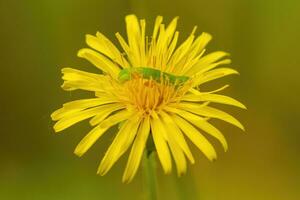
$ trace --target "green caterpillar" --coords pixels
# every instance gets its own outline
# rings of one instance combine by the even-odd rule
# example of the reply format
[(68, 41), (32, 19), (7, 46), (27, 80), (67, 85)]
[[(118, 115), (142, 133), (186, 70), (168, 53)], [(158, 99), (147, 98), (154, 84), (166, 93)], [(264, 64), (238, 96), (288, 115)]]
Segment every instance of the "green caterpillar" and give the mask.
[(159, 82), (162, 80), (168, 80), (169, 82), (170, 83), (174, 85), (181, 85), (185, 83), (190, 78), (187, 76), (177, 76), (169, 73), (163, 72), (159, 71), (161, 70), (145, 67), (139, 67), (135, 68), (128, 68), (122, 69), (119, 73), (119, 74), (118, 78), (121, 83), (123, 83), (131, 79), (136, 74), (141, 76), (146, 79), (151, 79), (156, 81)]

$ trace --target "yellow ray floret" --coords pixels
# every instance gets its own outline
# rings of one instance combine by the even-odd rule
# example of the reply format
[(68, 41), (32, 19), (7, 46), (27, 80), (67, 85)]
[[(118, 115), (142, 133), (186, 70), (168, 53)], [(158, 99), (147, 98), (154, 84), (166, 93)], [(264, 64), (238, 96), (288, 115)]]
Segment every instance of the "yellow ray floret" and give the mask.
[[(79, 50), (78, 56), (87, 60), (100, 70), (98, 74), (83, 71), (71, 68), (62, 68), (63, 80), (62, 88), (67, 91), (84, 90), (92, 92), (94, 97), (87, 99), (81, 99), (66, 103), (52, 114), (51, 118), (56, 122), (54, 126), (55, 132), (59, 132), (81, 121), (88, 119), (92, 129), (79, 143), (75, 149), (74, 153), (79, 156), (84, 155), (101, 136), (114, 126), (118, 125), (119, 129), (112, 143), (106, 152), (98, 168), (98, 174), (105, 175), (124, 153), (130, 149), (130, 153), (123, 176), (123, 182), (130, 182), (137, 172), (145, 150), (151, 151), (146, 144), (151, 140), (164, 173), (172, 173), (172, 158), (176, 166), (178, 176), (184, 175), (187, 169), (187, 159), (193, 164), (195, 160), (186, 140), (190, 140), (210, 161), (218, 157), (212, 144), (206, 139), (205, 134), (210, 135), (217, 139), (226, 151), (228, 147), (227, 141), (219, 129), (211, 124), (210, 117), (222, 120), (244, 130), (243, 125), (235, 118), (229, 114), (213, 107), (213, 103), (224, 104), (246, 109), (244, 105), (233, 98), (217, 93), (229, 86), (227, 85), (215, 90), (203, 92), (201, 88), (202, 84), (233, 74), (239, 74), (236, 70), (219, 66), (232, 63), (228, 58), (229, 54), (223, 51), (218, 51), (206, 54), (206, 46), (213, 37), (205, 32), (197, 36), (195, 26), (190, 34), (182, 43), (178, 45), (179, 33), (176, 29), (179, 17), (174, 18), (168, 25), (163, 24), (163, 17), (157, 16), (152, 34), (147, 37), (146, 23), (144, 19), (139, 20), (135, 15), (129, 15), (125, 17), (127, 37), (123, 37), (119, 32), (115, 34), (120, 44), (121, 50), (101, 33), (97, 32), (96, 36), (92, 35), (86, 35), (86, 42), (89, 47)], [(121, 74), (123, 82), (119, 79)]]

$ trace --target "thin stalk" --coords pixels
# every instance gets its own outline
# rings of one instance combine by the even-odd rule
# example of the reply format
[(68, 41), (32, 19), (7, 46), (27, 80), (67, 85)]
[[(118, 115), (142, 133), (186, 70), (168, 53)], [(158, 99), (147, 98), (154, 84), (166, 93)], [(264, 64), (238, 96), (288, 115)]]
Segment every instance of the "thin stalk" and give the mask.
[(156, 168), (155, 151), (150, 151), (150, 153), (147, 149), (144, 153), (143, 163), (144, 179), (145, 184), (145, 189), (147, 200), (157, 200), (157, 193), (156, 182), (157, 184), (156, 175)]

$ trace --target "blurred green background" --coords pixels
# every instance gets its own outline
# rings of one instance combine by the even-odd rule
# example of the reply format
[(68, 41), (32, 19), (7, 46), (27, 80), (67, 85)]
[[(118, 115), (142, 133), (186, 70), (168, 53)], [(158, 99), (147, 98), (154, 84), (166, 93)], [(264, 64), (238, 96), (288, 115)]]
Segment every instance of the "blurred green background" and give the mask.
[(121, 159), (108, 175), (101, 177), (96, 175), (96, 170), (105, 150), (113, 138), (113, 132), (106, 134), (83, 158), (78, 158), (72, 153), (76, 145), (90, 128), (86, 121), (68, 129), (61, 134), (54, 134), (49, 116), (52, 111), (60, 107), (62, 103), (91, 95), (83, 92), (65, 92), (60, 89), (61, 79), (60, 69), (67, 66), (90, 71), (96, 71), (88, 62), (76, 57), (77, 50), (85, 46), (85, 34), (100, 31), (116, 42), (113, 34), (119, 30), (124, 36), (125, 30), (124, 15), (134, 13), (142, 18), (146, 18), (148, 31), (152, 29), (153, 21), (158, 14), (163, 15), (166, 23), (176, 16), (180, 16), (179, 27), (181, 39), (188, 35), (194, 25), (198, 25), (198, 33), (205, 31), (213, 35), (214, 39), (208, 47), (208, 51), (223, 50), (230, 52), (233, 62), (232, 67), (241, 72), (240, 76), (230, 77), (215, 83), (214, 88), (226, 82), (232, 85), (225, 93), (237, 98), (247, 105), (249, 111), (244, 111), (224, 105), (225, 110), (235, 115), (246, 126), (246, 133), (219, 121), (215, 121), (216, 126), (222, 130), (226, 136), (229, 144), (229, 151), (224, 153), (220, 145), (212, 139), (217, 149), (219, 157), (217, 161), (212, 163), (205, 159), (200, 152), (193, 148), (197, 163), (189, 167), (187, 175), (179, 179), (174, 175), (164, 176), (158, 165), (159, 183), (159, 199), (240, 200), (300, 200), (300, 131), (299, 127), (300, 111), (299, 107), (300, 93), (300, 54), (300, 2), (296, 0), (279, 1), (275, 0), (212, 0), (208, 1), (196, 0), (173, 1), (155, 0), (112, 0), (108, 1), (98, 0), (79, 1), (75, 0), (12, 0), (8, 1), (0, 0), (1, 73), (1, 89), (0, 194), (0, 199), (49, 200), (143, 199), (143, 187), (141, 169), (131, 184), (121, 184), (121, 178), (128, 154)]

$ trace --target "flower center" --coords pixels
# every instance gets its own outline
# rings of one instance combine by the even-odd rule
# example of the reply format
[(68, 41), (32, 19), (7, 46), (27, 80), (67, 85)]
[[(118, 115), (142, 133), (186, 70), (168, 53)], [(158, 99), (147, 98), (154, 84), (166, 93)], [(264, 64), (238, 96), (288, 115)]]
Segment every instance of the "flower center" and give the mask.
[(175, 85), (171, 83), (167, 80), (162, 80), (159, 82), (155, 80), (151, 79), (147, 79), (140, 77), (135, 77), (126, 82), (122, 84), (123, 86), (123, 97), (122, 99), (132, 106), (136, 108), (146, 114), (150, 114), (153, 111), (158, 111), (168, 104), (172, 102), (178, 102), (185, 92), (187, 92), (190, 87), (189, 81), (184, 84), (179, 85)]

